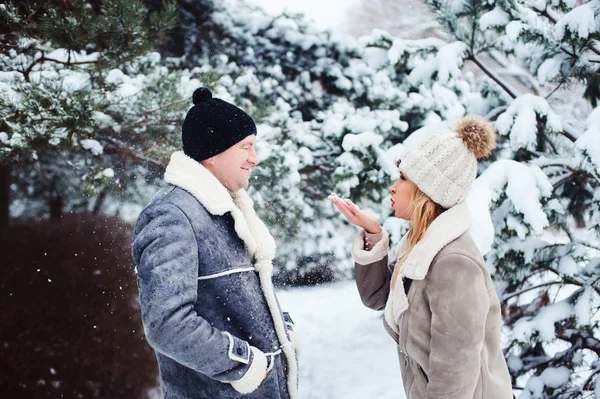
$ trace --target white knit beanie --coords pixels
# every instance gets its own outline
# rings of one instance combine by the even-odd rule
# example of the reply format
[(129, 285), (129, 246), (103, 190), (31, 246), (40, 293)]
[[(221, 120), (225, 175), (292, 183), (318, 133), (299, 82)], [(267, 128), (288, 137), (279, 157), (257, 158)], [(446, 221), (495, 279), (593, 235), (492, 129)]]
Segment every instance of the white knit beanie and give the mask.
[(400, 171), (435, 202), (447, 209), (465, 200), (469, 188), (475, 179), (477, 171), (477, 160), (489, 156), (496, 146), (496, 132), (491, 122), (482, 117), (473, 115), (465, 117), (460, 121), (453, 131), (447, 131), (432, 135), (415, 147), (406, 148), (401, 157), (399, 165)]

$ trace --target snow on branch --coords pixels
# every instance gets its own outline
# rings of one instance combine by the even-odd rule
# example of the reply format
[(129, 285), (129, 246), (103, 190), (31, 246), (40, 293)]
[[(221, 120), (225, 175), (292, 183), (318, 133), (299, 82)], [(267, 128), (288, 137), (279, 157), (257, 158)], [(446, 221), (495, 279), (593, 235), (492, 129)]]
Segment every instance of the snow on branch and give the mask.
[[(549, 223), (548, 217), (542, 207), (541, 200), (551, 197), (553, 188), (546, 175), (537, 166), (525, 164), (510, 160), (500, 160), (491, 165), (477, 178), (470, 191), (467, 201), (474, 220), (479, 222), (472, 225), (472, 235), (484, 254), (490, 250), (494, 241), (495, 231), (491, 213), (494, 204), (504, 193), (513, 205), (515, 211), (522, 215), (525, 223), (530, 226), (534, 234), (541, 235)], [(528, 195), (523, 195), (524, 191)]]
[(585, 155), (587, 155), (595, 167), (596, 173), (600, 174), (600, 107), (598, 107), (590, 114), (586, 121), (586, 130), (582, 136), (575, 143), (578, 148), (583, 151)]
[(600, 0), (593, 0), (571, 10), (556, 22), (554, 34), (558, 40), (564, 40), (568, 32), (583, 39), (588, 39), (591, 35), (600, 31), (600, 18), (598, 18), (598, 13), (600, 13)]
[(530, 94), (524, 94), (513, 101), (505, 112), (498, 117), (495, 124), (499, 133), (510, 137), (511, 150), (516, 151), (522, 148), (532, 151), (534, 151), (536, 147), (538, 132), (538, 125), (541, 119), (545, 119), (545, 124), (549, 132), (558, 133), (563, 131), (563, 125), (560, 117), (551, 108), (546, 99)]
[(467, 45), (459, 41), (454, 42), (440, 47), (438, 51), (430, 55), (422, 64), (418, 66), (409, 74), (408, 81), (415, 86), (424, 83), (429, 87), (432, 83), (432, 77), (437, 74), (437, 81), (441, 84), (445, 84), (451, 79), (461, 77), (461, 68), (466, 57), (467, 53)]

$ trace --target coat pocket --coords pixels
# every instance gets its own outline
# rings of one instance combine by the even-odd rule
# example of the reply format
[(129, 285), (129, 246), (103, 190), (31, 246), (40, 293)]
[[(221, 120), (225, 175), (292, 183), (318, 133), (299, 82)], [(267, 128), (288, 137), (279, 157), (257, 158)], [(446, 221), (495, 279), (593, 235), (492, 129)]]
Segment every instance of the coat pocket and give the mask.
[(284, 321), (286, 326), (287, 335), (289, 340), (294, 348), (296, 354), (299, 354), (300, 345), (299, 340), (294, 329), (295, 325), (291, 317), (288, 312), (282, 312)]
[(289, 313), (290, 312), (282, 312), (284, 321), (289, 332), (290, 331), (294, 331), (294, 325), (295, 325)]
[(404, 389), (407, 395), (410, 391), (410, 389), (414, 381), (414, 374), (412, 370), (412, 362), (410, 358), (398, 347), (398, 351), (402, 380)]

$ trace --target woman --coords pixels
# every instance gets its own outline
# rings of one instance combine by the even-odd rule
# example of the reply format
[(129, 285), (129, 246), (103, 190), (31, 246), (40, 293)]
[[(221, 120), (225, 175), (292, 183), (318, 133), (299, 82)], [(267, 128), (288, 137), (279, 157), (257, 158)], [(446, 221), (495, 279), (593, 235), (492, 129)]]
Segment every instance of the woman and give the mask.
[(508, 369), (500, 347), (501, 320), (499, 300), (481, 254), (468, 232), (471, 223), (465, 199), (477, 172), (477, 160), (489, 156), (495, 147), (496, 133), (490, 122), (480, 117), (473, 116), (462, 119), (454, 131), (433, 135), (417, 146), (407, 149), (398, 164), (400, 177), (390, 188), (392, 206), (396, 217), (411, 221), (410, 229), (398, 245), (396, 255), (388, 265), (388, 236), (373, 215), (360, 209), (350, 201), (332, 194), (329, 198), (350, 223), (362, 228), (353, 246), (356, 281), (364, 305), (376, 310), (385, 309), (384, 326), (397, 343), (405, 392), (409, 399), (509, 399), (513, 397)]

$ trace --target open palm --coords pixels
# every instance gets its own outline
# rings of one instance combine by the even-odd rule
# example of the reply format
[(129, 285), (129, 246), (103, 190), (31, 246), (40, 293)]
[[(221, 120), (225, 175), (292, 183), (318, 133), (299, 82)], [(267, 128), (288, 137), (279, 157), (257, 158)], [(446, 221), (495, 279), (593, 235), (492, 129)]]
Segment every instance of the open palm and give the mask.
[(350, 200), (341, 198), (335, 194), (332, 194), (327, 198), (332, 201), (335, 206), (350, 223), (362, 228), (369, 233), (374, 234), (381, 232), (381, 227), (378, 221), (374, 215), (366, 211), (362, 210)]

